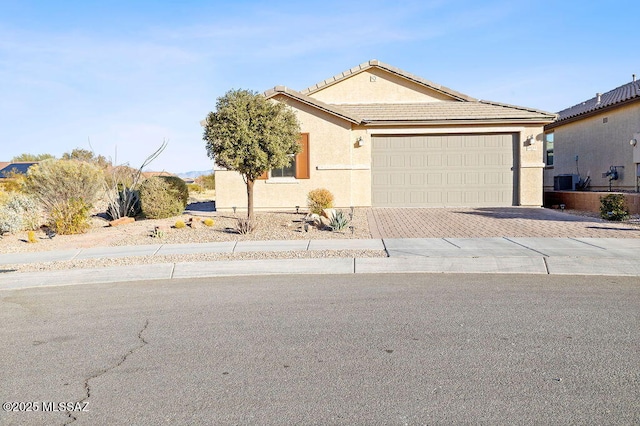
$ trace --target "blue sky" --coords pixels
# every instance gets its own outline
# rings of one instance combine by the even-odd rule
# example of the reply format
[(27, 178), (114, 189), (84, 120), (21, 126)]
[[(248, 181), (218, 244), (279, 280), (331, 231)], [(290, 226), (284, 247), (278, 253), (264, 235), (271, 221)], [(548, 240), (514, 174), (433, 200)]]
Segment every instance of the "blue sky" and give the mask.
[(0, 162), (24, 152), (60, 155), (79, 146), (136, 167), (167, 138), (169, 146), (148, 169), (181, 172), (210, 169), (199, 123), (215, 106), (216, 99), (230, 89), (248, 89), (261, 92), (278, 84), (299, 90), (373, 58), (474, 97), (556, 112), (631, 81), (631, 73), (640, 74), (639, 36), (635, 28), (640, 11), (638, 1), (440, 1), (216, 1), (119, 1), (58, 1), (0, 0)]

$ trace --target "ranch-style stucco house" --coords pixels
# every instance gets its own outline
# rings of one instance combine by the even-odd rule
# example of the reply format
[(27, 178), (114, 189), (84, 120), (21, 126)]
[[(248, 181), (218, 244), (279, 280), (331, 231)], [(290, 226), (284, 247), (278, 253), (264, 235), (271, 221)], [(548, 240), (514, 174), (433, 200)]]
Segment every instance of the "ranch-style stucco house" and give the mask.
[[(302, 151), (290, 167), (270, 171), (254, 185), (254, 201), (256, 209), (292, 209), (296, 206), (305, 207), (308, 191), (324, 187), (334, 194), (336, 207), (361, 206), (387, 207), (500, 206), (541, 206), (543, 201), (543, 126), (555, 120), (555, 114), (534, 109), (476, 99), (376, 60), (371, 60), (301, 91), (278, 85), (264, 94), (267, 98), (286, 103), (295, 111), (300, 122)], [(225, 210), (246, 205), (246, 187), (239, 173), (217, 168), (216, 173), (216, 209)]]
[[(574, 190), (577, 182), (593, 191), (608, 191), (610, 184), (612, 190), (636, 191), (640, 182), (640, 83), (633, 74), (631, 82), (604, 93), (598, 93), (593, 97), (559, 112), (557, 120), (545, 126), (546, 166), (544, 177), (545, 190)], [(568, 176), (569, 179), (557, 179)]]

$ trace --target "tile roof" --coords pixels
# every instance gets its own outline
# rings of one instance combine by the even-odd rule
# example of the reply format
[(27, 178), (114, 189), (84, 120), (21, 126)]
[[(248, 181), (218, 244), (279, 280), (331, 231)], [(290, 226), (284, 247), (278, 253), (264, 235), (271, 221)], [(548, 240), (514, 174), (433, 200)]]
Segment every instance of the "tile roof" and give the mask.
[(530, 121), (535, 120), (552, 121), (556, 115), (549, 113), (531, 109), (483, 101), (467, 102), (453, 102), (408, 103), (368, 104), (341, 104), (340, 108), (348, 112), (362, 117), (364, 122), (419, 121), (454, 121), (471, 120), (475, 121), (490, 120), (523, 120)]
[(9, 163), (0, 163), (1, 164), (6, 164), (4, 167), (0, 168), (0, 178), (4, 178), (9, 173), (14, 171), (20, 174), (26, 174), (28, 169), (33, 165), (38, 163), (36, 162), (13, 162)]
[[(268, 99), (280, 95), (288, 97), (356, 124), (379, 123), (387, 123), (463, 121), (531, 121), (548, 123), (556, 119), (556, 114), (529, 108), (476, 99), (450, 89), (375, 60), (371, 60), (315, 85), (300, 92), (294, 90), (284, 86), (277, 86), (268, 90), (264, 94)], [(323, 88), (336, 83), (349, 77), (372, 67), (379, 68), (435, 90), (454, 98), (454, 100), (446, 101), (415, 103), (383, 103), (361, 104), (328, 104), (314, 98), (313, 94)]]
[(303, 90), (300, 93), (304, 95), (310, 95), (326, 87), (334, 84), (340, 81), (371, 68), (379, 68), (396, 75), (452, 97), (459, 100), (468, 101), (477, 101), (474, 98), (425, 79), (392, 66), (376, 60), (371, 60), (343, 72)]
[(610, 91), (600, 95), (600, 101), (597, 95), (586, 101), (563, 110), (558, 113), (559, 117), (557, 121), (558, 122), (607, 108), (629, 101), (636, 99), (640, 99), (640, 81), (633, 81)]
[(177, 177), (178, 176), (174, 174), (166, 171), (144, 171), (141, 173), (143, 177), (147, 178), (159, 176), (173, 176)]
[(283, 95), (319, 109), (342, 118), (353, 123), (358, 124), (362, 122), (361, 118), (355, 114), (350, 113), (335, 105), (327, 104), (311, 97), (284, 86), (277, 86), (268, 90), (264, 94), (267, 99), (271, 98), (277, 95)]

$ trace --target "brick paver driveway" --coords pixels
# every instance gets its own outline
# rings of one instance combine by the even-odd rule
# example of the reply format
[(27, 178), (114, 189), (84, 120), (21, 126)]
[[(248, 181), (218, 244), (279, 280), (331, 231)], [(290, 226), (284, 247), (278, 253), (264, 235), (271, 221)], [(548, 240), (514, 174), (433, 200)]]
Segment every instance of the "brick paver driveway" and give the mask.
[(439, 238), (454, 237), (459, 238), (506, 237), (551, 237), (640, 238), (640, 226), (626, 223), (604, 221), (600, 219), (574, 215), (563, 212), (541, 208), (509, 207), (505, 208), (373, 208), (368, 211), (369, 225), (373, 238)]

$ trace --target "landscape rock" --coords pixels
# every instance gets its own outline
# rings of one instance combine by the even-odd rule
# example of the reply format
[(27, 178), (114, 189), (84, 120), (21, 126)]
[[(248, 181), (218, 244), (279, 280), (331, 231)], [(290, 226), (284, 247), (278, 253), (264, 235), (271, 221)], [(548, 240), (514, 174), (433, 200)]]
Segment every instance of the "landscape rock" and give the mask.
[(109, 222), (109, 225), (113, 227), (119, 226), (135, 222), (135, 218), (131, 217), (123, 217)]
[(330, 220), (334, 217), (336, 213), (336, 209), (332, 208), (327, 208), (329, 209), (323, 209), (322, 214), (322, 216)]

